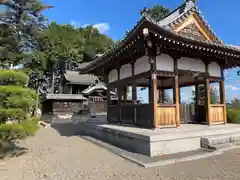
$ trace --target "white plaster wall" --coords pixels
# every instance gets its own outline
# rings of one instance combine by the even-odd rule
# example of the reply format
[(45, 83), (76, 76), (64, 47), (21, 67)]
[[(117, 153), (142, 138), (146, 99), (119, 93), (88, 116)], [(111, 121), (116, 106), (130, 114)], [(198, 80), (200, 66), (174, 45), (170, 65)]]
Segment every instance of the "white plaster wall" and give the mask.
[(118, 78), (118, 73), (116, 69), (113, 69), (113, 70), (109, 72), (108, 79), (109, 83), (116, 81)]
[(120, 74), (120, 79), (124, 79), (125, 78), (133, 76), (132, 75), (132, 73), (131, 64), (126, 64), (122, 66), (121, 65)]
[(165, 54), (160, 54), (162, 55), (158, 55), (156, 58), (156, 69), (159, 70), (169, 71), (173, 72), (174, 70), (174, 61), (169, 55)]
[(221, 69), (219, 65), (215, 62), (213, 62), (209, 64), (208, 69), (209, 67), (209, 72), (210, 76), (219, 77), (221, 77)]
[(150, 65), (148, 61), (148, 57), (146, 56), (144, 56), (140, 58), (135, 62), (134, 67), (135, 76), (137, 74), (138, 74), (149, 71), (150, 69)]
[(198, 59), (194, 59), (185, 57), (181, 57), (177, 62), (178, 62), (178, 69), (184, 70), (188, 70), (201, 72), (205, 72), (205, 65), (202, 61)]

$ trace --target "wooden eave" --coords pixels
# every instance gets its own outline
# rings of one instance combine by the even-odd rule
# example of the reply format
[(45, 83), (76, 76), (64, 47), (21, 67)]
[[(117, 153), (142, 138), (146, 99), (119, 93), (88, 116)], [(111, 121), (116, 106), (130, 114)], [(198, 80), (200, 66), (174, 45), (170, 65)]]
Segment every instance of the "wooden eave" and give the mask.
[(95, 69), (96, 67), (100, 66), (105, 63), (112, 59), (113, 58), (108, 58), (111, 57), (120, 55), (126, 48), (131, 46), (132, 45), (140, 39), (140, 36), (137, 36), (136, 38), (136, 34), (139, 34), (139, 31), (142, 30), (143, 25), (146, 21), (147, 23), (146, 18), (142, 17), (140, 21), (138, 21), (138, 22), (131, 31), (129, 31), (124, 39), (125, 40), (122, 40), (116, 48), (112, 49), (101, 56), (97, 58), (90, 64), (83, 68), (79, 69), (80, 73), (81, 74), (88, 73)]
[[(165, 29), (159, 26), (156, 21), (144, 16), (134, 28), (130, 31), (126, 37), (120, 44), (117, 48), (113, 49), (95, 60), (90, 64), (84, 68), (80, 70), (80, 73), (87, 73), (91, 72), (95, 69), (100, 66), (104, 66), (104, 64), (112, 60), (121, 59), (124, 52), (128, 51), (134, 44), (137, 40), (141, 39), (142, 35), (140, 33), (144, 28), (148, 28), (151, 33), (162, 42), (176, 46), (179, 50), (184, 49), (192, 50), (201, 52), (202, 54), (209, 55), (213, 55), (219, 57), (223, 57), (227, 68), (235, 66), (240, 64), (240, 51), (231, 47), (221, 44), (213, 42), (207, 41), (202, 41), (183, 37), (171, 31)], [(234, 60), (236, 64), (234, 65), (228, 64), (228, 60)]]

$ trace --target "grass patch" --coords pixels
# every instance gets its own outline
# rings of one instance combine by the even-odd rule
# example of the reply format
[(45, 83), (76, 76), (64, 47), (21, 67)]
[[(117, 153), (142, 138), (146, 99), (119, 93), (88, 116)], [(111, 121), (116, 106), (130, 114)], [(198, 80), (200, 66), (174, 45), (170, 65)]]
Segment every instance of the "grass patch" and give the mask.
[(240, 109), (238, 108), (228, 108), (227, 111), (227, 119), (228, 123), (231, 123), (240, 124)]

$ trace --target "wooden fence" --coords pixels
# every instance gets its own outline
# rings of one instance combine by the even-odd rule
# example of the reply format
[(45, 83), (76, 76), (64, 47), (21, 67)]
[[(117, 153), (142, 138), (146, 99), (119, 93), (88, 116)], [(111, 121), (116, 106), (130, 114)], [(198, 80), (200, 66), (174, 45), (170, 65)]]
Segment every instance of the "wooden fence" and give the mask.
[(195, 120), (195, 104), (180, 104), (180, 117), (181, 123), (185, 123), (194, 122)]

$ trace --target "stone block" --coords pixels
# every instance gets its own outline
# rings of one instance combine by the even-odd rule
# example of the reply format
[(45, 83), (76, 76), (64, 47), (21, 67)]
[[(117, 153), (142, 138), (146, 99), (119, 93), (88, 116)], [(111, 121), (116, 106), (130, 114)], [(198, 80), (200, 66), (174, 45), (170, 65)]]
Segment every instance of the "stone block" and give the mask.
[(233, 142), (237, 142), (240, 141), (240, 133), (235, 133), (237, 134), (233, 134), (230, 138), (232, 143)]

